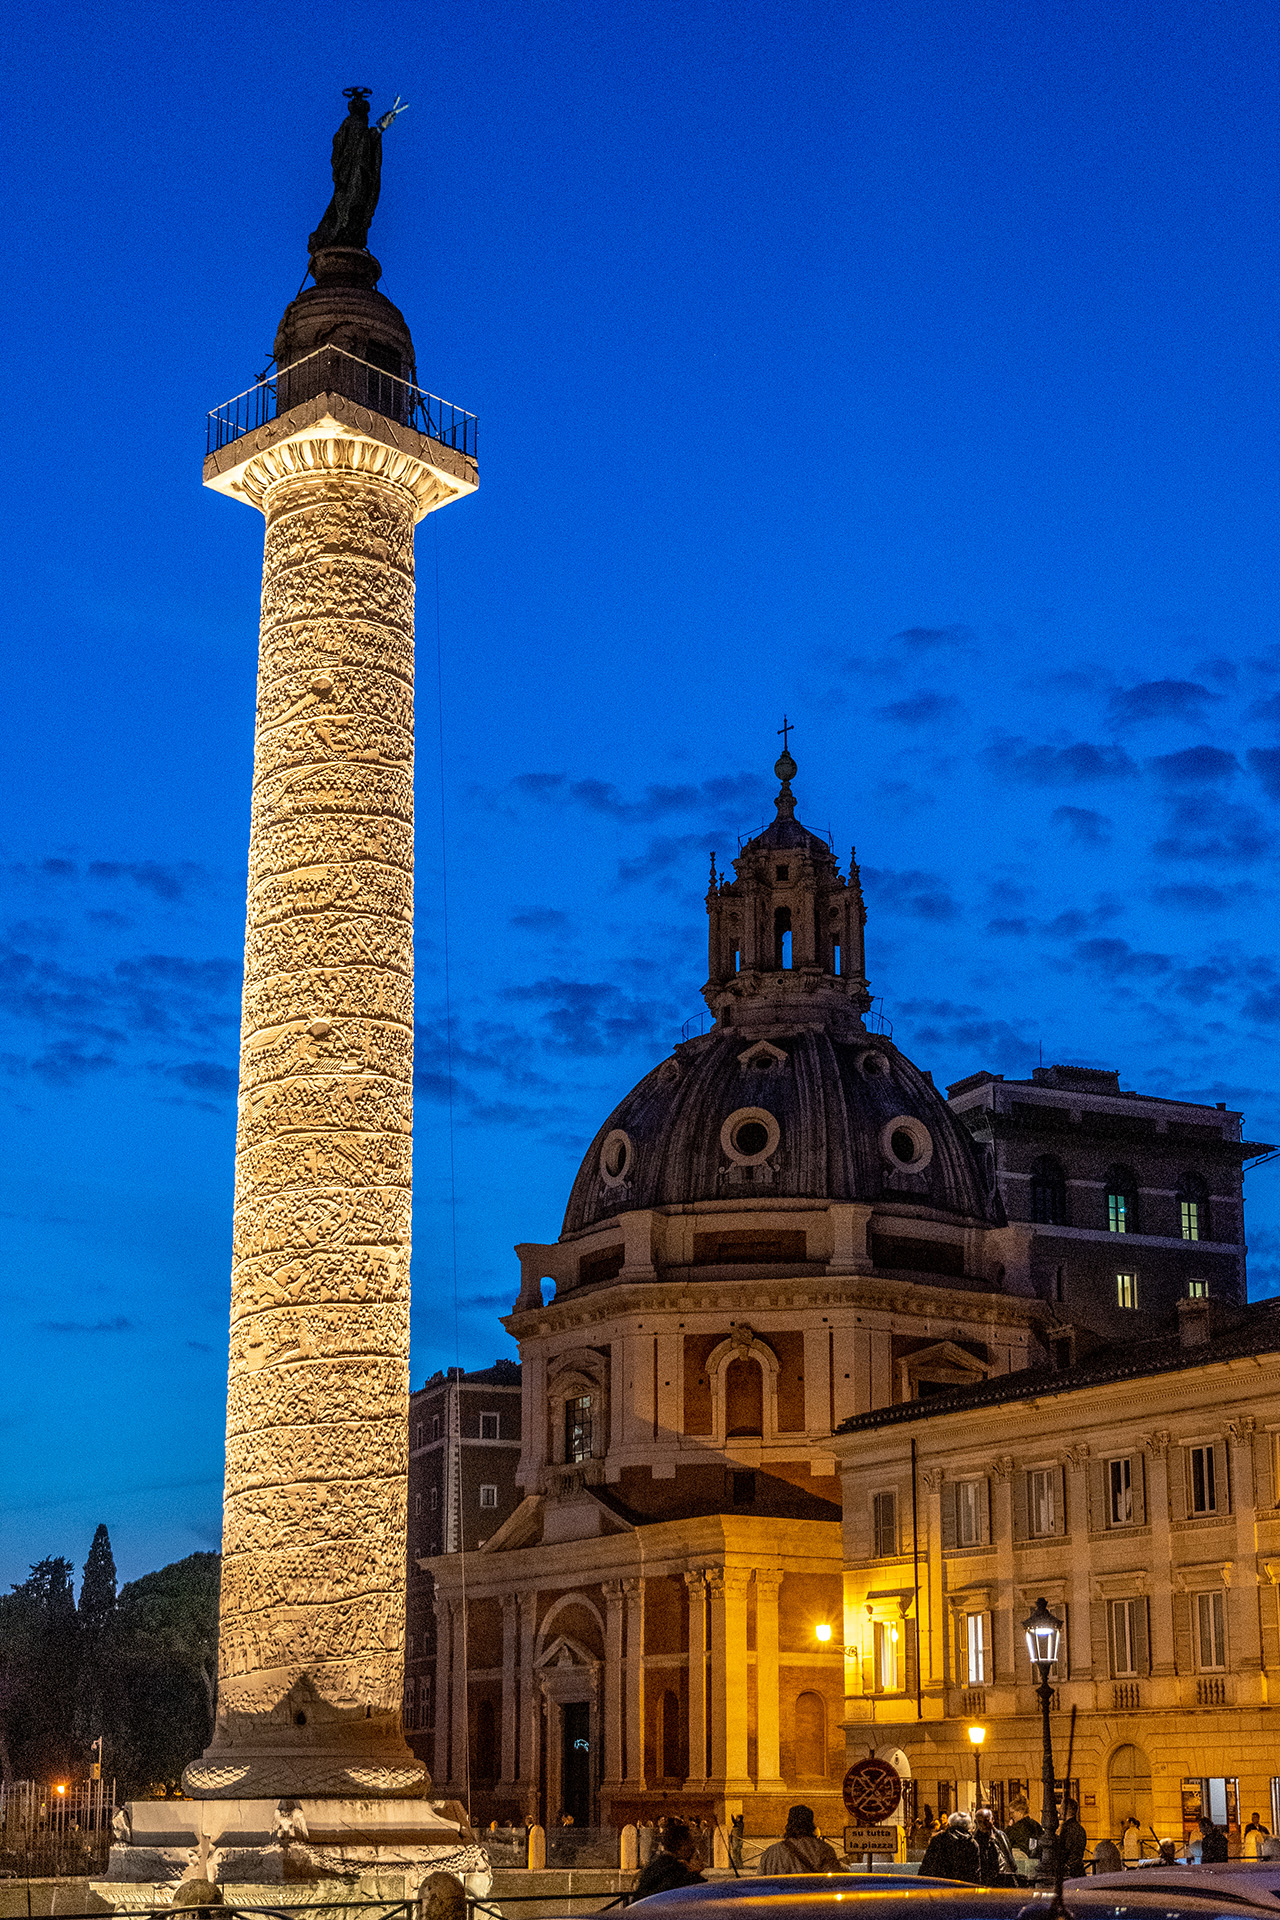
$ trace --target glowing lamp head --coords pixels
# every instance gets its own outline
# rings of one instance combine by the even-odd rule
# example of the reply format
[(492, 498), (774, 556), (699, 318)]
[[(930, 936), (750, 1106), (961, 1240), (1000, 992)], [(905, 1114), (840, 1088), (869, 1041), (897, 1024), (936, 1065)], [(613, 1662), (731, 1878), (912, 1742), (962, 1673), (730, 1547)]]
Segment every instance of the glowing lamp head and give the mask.
[(66, 1791), (66, 1785), (61, 1783), (57, 1785), (56, 1790), (59, 1796), (64, 1796)]
[(978, 1725), (971, 1725), (968, 1729), (968, 1739), (975, 1748), (981, 1747), (985, 1739), (985, 1727)]
[(1057, 1661), (1063, 1622), (1049, 1610), (1045, 1598), (1037, 1599), (1035, 1611), (1022, 1623), (1031, 1664), (1040, 1669), (1042, 1679), (1047, 1678), (1049, 1668)]
[(830, 1643), (832, 1636), (832, 1626), (826, 1622), (816, 1624), (815, 1635), (818, 1641), (824, 1644)]

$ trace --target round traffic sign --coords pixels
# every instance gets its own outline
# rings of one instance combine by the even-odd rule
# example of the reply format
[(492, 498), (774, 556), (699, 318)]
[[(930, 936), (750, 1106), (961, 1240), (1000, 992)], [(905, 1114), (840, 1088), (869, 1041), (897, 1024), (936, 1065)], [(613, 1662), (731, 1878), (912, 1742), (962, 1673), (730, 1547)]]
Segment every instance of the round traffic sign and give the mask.
[(864, 1826), (873, 1826), (888, 1820), (898, 1807), (902, 1794), (902, 1781), (898, 1771), (888, 1762), (873, 1756), (856, 1763), (846, 1773), (842, 1788), (845, 1806), (854, 1820)]

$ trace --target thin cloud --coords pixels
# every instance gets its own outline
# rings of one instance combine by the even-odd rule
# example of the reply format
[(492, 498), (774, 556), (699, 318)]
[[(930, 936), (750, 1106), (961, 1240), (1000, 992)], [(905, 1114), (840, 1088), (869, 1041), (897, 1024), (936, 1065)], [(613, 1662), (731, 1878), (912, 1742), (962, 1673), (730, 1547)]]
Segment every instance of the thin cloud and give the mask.
[(1167, 784), (1190, 786), (1212, 784), (1236, 778), (1241, 769), (1235, 755), (1225, 750), (1208, 745), (1201, 745), (1153, 758), (1148, 764), (1157, 777)]
[(923, 691), (876, 709), (879, 716), (900, 725), (929, 725), (947, 717), (958, 709), (958, 703), (953, 697), (941, 695), (931, 691)]
[(1199, 682), (1176, 679), (1163, 679), (1141, 683), (1112, 693), (1109, 705), (1112, 724), (1121, 726), (1159, 720), (1187, 719), (1197, 721), (1203, 719), (1205, 707), (1221, 698)]
[(1064, 831), (1075, 844), (1090, 847), (1102, 847), (1110, 843), (1112, 823), (1109, 817), (1093, 809), (1070, 806), (1061, 806), (1055, 809), (1051, 817), (1052, 823)]

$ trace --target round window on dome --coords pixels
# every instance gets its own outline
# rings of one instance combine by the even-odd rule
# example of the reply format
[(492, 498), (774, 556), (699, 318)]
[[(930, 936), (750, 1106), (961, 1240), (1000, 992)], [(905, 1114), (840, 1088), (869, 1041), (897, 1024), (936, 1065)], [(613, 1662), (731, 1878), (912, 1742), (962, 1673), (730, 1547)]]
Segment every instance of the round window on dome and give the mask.
[(920, 1172), (929, 1165), (933, 1154), (933, 1141), (928, 1128), (914, 1116), (900, 1115), (889, 1120), (881, 1130), (880, 1143), (882, 1154), (891, 1165), (904, 1171)]
[(722, 1148), (731, 1161), (744, 1166), (762, 1164), (775, 1152), (780, 1141), (780, 1127), (775, 1117), (765, 1109), (751, 1107), (738, 1110), (723, 1123), (720, 1136)]
[(872, 1077), (886, 1074), (888, 1070), (888, 1065), (884, 1055), (875, 1050), (868, 1050), (860, 1055), (857, 1063), (861, 1071), (865, 1074)]
[(624, 1183), (633, 1158), (633, 1147), (628, 1135), (620, 1129), (614, 1129), (607, 1136), (601, 1147), (599, 1162), (601, 1176), (606, 1185), (616, 1187)]

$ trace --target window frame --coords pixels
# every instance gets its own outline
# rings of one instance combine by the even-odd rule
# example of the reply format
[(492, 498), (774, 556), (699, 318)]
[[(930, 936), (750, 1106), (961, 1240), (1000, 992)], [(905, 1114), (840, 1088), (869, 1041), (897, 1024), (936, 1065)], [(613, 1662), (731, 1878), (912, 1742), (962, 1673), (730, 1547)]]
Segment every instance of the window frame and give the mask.
[[(956, 1543), (959, 1548), (989, 1545), (989, 1507), (986, 1478), (976, 1475), (955, 1481), (955, 1523)], [(972, 1517), (973, 1537), (965, 1537), (965, 1517)]]
[[(1135, 1525), (1134, 1476), (1134, 1455), (1108, 1457), (1104, 1464), (1106, 1474), (1107, 1528), (1117, 1530)], [(1127, 1510), (1122, 1516), (1117, 1514), (1117, 1493), (1120, 1497), (1120, 1502)], [(1117, 1469), (1124, 1469), (1118, 1475)]]
[(501, 1417), (499, 1411), (489, 1410), (482, 1410), (479, 1415), (479, 1439), (484, 1440), (497, 1440), (501, 1438)]
[(882, 1559), (896, 1558), (899, 1552), (898, 1535), (897, 1495), (896, 1490), (886, 1489), (873, 1492), (871, 1500), (873, 1557)]
[(1133, 1270), (1116, 1270), (1116, 1301), (1118, 1310), (1125, 1312), (1138, 1310), (1138, 1273)]
[(990, 1613), (986, 1609), (964, 1613), (964, 1634), (966, 1686), (985, 1686), (990, 1684), (992, 1664), (989, 1627)]
[(588, 1393), (566, 1396), (563, 1405), (563, 1424), (564, 1464), (569, 1465), (580, 1465), (594, 1457), (594, 1425), (595, 1395)]
[[(1193, 1629), (1197, 1671), (1209, 1673), (1224, 1673), (1227, 1669), (1227, 1655), (1226, 1640), (1227, 1613), (1224, 1589), (1220, 1588), (1196, 1589), (1191, 1596), (1193, 1604)], [(1207, 1618), (1209, 1626), (1210, 1659), (1206, 1660), (1204, 1633)]]
[[(1186, 1446), (1187, 1502), (1187, 1514), (1190, 1519), (1217, 1517), (1225, 1510), (1219, 1497), (1221, 1478), (1218, 1465), (1216, 1443), (1204, 1442)], [(1199, 1478), (1199, 1490), (1204, 1499), (1197, 1505), (1197, 1473)]]
[[(1108, 1651), (1112, 1677), (1116, 1679), (1133, 1679), (1141, 1676), (1138, 1651), (1140, 1637), (1137, 1630), (1136, 1609), (1146, 1603), (1140, 1596), (1123, 1596), (1107, 1601), (1108, 1623)], [(1118, 1640), (1117, 1623), (1122, 1617), (1124, 1621), (1124, 1637), (1128, 1664), (1122, 1668), (1117, 1657)]]
[[(482, 1483), (479, 1487), (478, 1505), (481, 1510), (492, 1511), (497, 1509), (499, 1488), (495, 1483)], [(487, 1495), (492, 1497), (486, 1499)]]
[[(1056, 1465), (1027, 1469), (1027, 1519), (1028, 1537), (1032, 1539), (1056, 1538), (1061, 1531), (1058, 1494), (1059, 1470)], [(1041, 1512), (1037, 1512), (1038, 1493), (1044, 1496), (1041, 1506)], [(1038, 1523), (1047, 1514), (1048, 1526)]]

